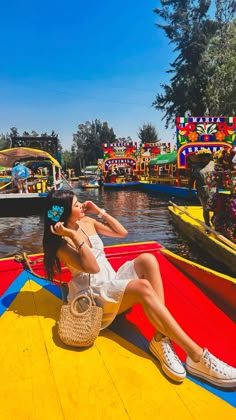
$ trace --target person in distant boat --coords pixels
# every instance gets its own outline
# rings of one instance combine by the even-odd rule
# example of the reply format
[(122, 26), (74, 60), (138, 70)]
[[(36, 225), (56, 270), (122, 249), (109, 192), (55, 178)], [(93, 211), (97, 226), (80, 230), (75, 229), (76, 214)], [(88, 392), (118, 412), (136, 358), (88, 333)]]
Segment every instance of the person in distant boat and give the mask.
[[(72, 190), (55, 190), (49, 192), (46, 202), (44, 225), (43, 247), (44, 251), (44, 265), (49, 279), (53, 280), (56, 271), (60, 271), (61, 262), (71, 270), (72, 277), (68, 285), (69, 292), (67, 298), (69, 303), (81, 292), (85, 294), (89, 284), (89, 279), (97, 305), (103, 307), (102, 329), (108, 327), (117, 315), (127, 310), (137, 303), (141, 304), (147, 317), (155, 328), (156, 332), (150, 343), (149, 348), (153, 355), (158, 359), (165, 374), (173, 380), (181, 383), (186, 378), (186, 371), (215, 385), (227, 388), (236, 386), (236, 369), (222, 362), (208, 351), (200, 346), (187, 335), (171, 314), (165, 305), (163, 285), (158, 263), (153, 254), (143, 253), (133, 260), (125, 262), (116, 272), (106, 257), (100, 235), (104, 235), (109, 237), (122, 238), (126, 236), (128, 232), (122, 224), (111, 215), (91, 201), (79, 202)], [(171, 342), (176, 342), (187, 354), (185, 368), (176, 354)], [(219, 340), (223, 338), (219, 336)]]
[(196, 153), (197, 158), (198, 158), (197, 162), (193, 165), (190, 176), (189, 185), (189, 189), (193, 188), (194, 182), (196, 183), (197, 196), (202, 206), (203, 212), (203, 218), (206, 225), (210, 227), (211, 223), (210, 222), (210, 210), (208, 205), (208, 201), (212, 193), (216, 192), (216, 188), (210, 188), (206, 183), (206, 179), (209, 174), (215, 170), (215, 166), (211, 152), (205, 149)]
[(12, 170), (12, 181), (17, 187), (19, 193), (24, 193), (22, 192), (28, 193), (28, 189), (27, 180), (30, 175), (30, 171), (29, 168), (19, 162), (15, 162), (15, 164)]

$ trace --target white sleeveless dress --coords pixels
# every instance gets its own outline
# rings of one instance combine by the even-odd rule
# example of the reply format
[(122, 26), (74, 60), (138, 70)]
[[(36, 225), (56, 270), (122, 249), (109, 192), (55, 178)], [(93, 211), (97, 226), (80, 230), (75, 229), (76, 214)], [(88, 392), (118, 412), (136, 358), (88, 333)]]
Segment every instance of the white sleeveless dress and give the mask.
[[(130, 280), (137, 279), (138, 277), (134, 267), (134, 260), (128, 261), (121, 266), (116, 273), (105, 256), (103, 243), (99, 236), (96, 234), (88, 236), (84, 230), (83, 231), (89, 239), (91, 245), (90, 249), (97, 261), (101, 271), (95, 274), (90, 274), (90, 282), (97, 305), (102, 307), (103, 309), (102, 329), (106, 328), (114, 319), (118, 312), (123, 295), (125, 289)], [(89, 284), (89, 274), (77, 270), (71, 266), (68, 266), (72, 274), (72, 278), (68, 284), (69, 290), (67, 299), (70, 303), (80, 292), (85, 292)]]

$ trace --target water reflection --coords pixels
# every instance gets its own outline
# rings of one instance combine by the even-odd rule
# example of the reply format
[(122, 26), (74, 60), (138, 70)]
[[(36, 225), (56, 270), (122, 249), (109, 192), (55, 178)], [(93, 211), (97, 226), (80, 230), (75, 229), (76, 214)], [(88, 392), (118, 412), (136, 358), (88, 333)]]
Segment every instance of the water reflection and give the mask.
[(42, 230), (43, 222), (39, 216), (25, 217), (27, 218), (22, 217), (16, 218), (12, 217), (6, 218), (0, 218), (0, 233), (1, 237), (0, 250), (0, 258), (5, 257), (13, 255), (18, 252), (29, 252), (34, 253), (41, 252), (42, 248), (41, 244), (42, 240)]
[[(117, 191), (98, 189), (85, 190), (73, 189), (80, 201), (91, 200), (95, 202), (99, 207), (104, 208), (118, 219), (127, 229), (129, 233), (127, 237), (121, 240), (123, 243), (132, 242), (139, 242), (151, 240), (157, 241), (170, 250), (214, 269), (223, 270), (219, 266), (197, 250), (191, 247), (175, 229), (171, 222), (168, 210), (168, 197), (157, 197), (155, 194), (138, 191), (125, 190)], [(0, 258), (13, 255), (18, 252), (38, 253), (42, 251), (43, 223), (43, 217), (37, 216), (33, 216), (25, 218), (0, 218), (0, 233), (1, 237), (0, 252)], [(105, 246), (122, 242), (117, 238), (103, 238)], [(185, 204), (180, 202), (177, 204)]]
[[(105, 208), (127, 228), (129, 234), (122, 242), (140, 242), (150, 240), (154, 240), (159, 242), (170, 249), (175, 249), (179, 239), (170, 223), (167, 207), (168, 202), (156, 197), (153, 197), (143, 192), (139, 191), (124, 190), (120, 191), (97, 190), (96, 191), (83, 191), (75, 190), (80, 200), (90, 199), (100, 206)], [(120, 238), (103, 238), (105, 244), (118, 243), (120, 242)]]

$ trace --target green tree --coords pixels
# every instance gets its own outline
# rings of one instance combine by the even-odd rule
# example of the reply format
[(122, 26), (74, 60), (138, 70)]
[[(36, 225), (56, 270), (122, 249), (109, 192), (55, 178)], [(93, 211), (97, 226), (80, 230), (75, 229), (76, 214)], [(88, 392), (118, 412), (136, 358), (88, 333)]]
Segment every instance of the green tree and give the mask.
[(11, 139), (8, 133), (6, 135), (2, 133), (0, 135), (0, 150), (3, 150), (11, 147)]
[(53, 129), (51, 133), (49, 136), (52, 137), (58, 137), (58, 135)]
[[(106, 144), (110, 144), (116, 141), (116, 136), (113, 129), (109, 127), (107, 122), (103, 122), (102, 124), (101, 122), (100, 136), (100, 140), (101, 144), (105, 143)], [(98, 121), (97, 119), (96, 121)]]
[(108, 123), (106, 122), (102, 122), (97, 119), (93, 122), (88, 121), (83, 124), (79, 124), (77, 132), (73, 136), (73, 140), (75, 147), (75, 152), (77, 156), (77, 160), (79, 165), (79, 169), (81, 169), (86, 165), (92, 164), (96, 164), (98, 159), (103, 157), (103, 153), (102, 146), (103, 143), (109, 144), (115, 141), (116, 137), (114, 133), (113, 128), (109, 128)]
[(236, 62), (236, 21), (235, 17), (236, 11), (236, 4), (235, 0), (216, 0), (216, 16), (218, 24), (218, 29), (215, 36), (209, 43), (208, 47), (203, 56), (203, 65), (207, 71), (208, 80), (209, 82), (206, 88), (205, 95), (205, 99), (209, 115), (234, 115), (236, 111), (236, 78), (235, 74)]
[(119, 137), (114, 141), (125, 143), (129, 143), (133, 142), (132, 138), (129, 136), (125, 137)]
[(16, 127), (11, 127), (10, 130), (10, 137), (13, 138), (11, 137), (15, 137), (19, 136), (19, 135), (18, 131)]
[(73, 152), (71, 151), (65, 150), (61, 152), (62, 167), (65, 172), (69, 167), (70, 169), (74, 167), (76, 162), (75, 161), (75, 156)]
[(139, 128), (138, 136), (140, 139), (142, 143), (153, 143), (158, 142), (160, 141), (158, 137), (158, 135), (156, 129), (152, 124), (148, 123), (147, 124), (143, 124), (143, 126)]
[(184, 115), (188, 114), (197, 115), (204, 115), (206, 110), (206, 105), (204, 95), (208, 82), (208, 78), (205, 69), (202, 65), (202, 57), (212, 36), (216, 34), (217, 23), (209, 18), (208, 12), (211, 2), (210, 0), (161, 0), (162, 8), (153, 9), (155, 13), (167, 23), (163, 24), (158, 23), (157, 26), (163, 30), (173, 45), (176, 56), (175, 60), (170, 64), (171, 68), (167, 72), (172, 76), (169, 84), (161, 84), (165, 93), (158, 93), (153, 104), (155, 108), (164, 112), (163, 120), (166, 117), (166, 127), (174, 123), (176, 115)]
[(34, 137), (38, 137), (40, 135), (34, 130), (32, 130), (30, 136)]

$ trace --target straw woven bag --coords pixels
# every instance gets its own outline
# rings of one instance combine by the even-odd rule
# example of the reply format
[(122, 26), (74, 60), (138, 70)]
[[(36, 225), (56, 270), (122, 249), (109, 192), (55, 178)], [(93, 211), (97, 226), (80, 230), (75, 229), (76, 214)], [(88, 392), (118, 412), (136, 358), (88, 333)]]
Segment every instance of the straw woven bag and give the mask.
[(62, 305), (58, 322), (58, 334), (63, 343), (71, 346), (82, 347), (87, 347), (92, 345), (100, 332), (102, 320), (103, 310), (102, 308), (97, 306), (93, 298), (91, 287), (90, 290), (90, 295), (84, 294), (79, 295), (69, 304), (64, 304)]

